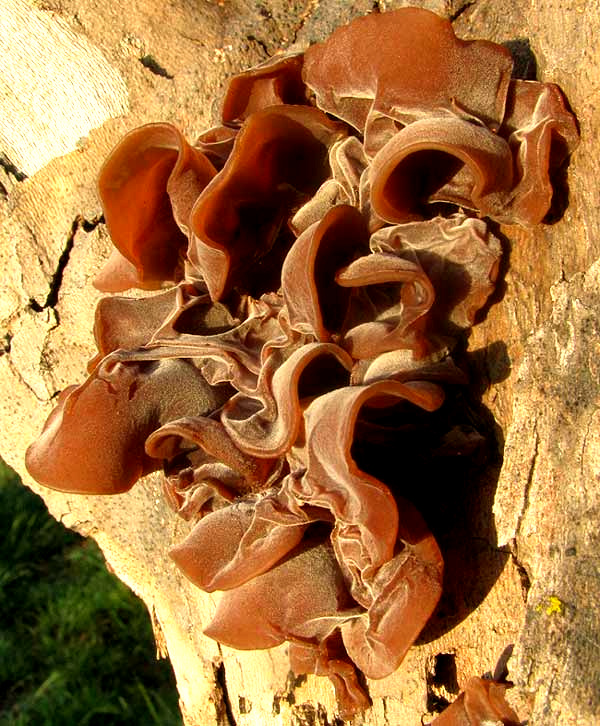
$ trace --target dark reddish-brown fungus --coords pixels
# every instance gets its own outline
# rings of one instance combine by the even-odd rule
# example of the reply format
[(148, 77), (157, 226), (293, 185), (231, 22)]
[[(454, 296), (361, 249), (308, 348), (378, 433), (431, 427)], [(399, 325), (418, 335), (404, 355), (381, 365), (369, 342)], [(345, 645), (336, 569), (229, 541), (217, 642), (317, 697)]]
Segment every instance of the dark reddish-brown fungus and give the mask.
[[(100, 289), (115, 293), (132, 287), (161, 291), (144, 298), (109, 297), (98, 303), (94, 329), (98, 352), (90, 363), (88, 380), (63, 391), (39, 438), (27, 451), (27, 467), (39, 483), (68, 492), (110, 494), (127, 491), (142, 475), (163, 468), (166, 501), (194, 527), (170, 554), (183, 573), (201, 589), (225, 591), (206, 634), (236, 648), (267, 648), (288, 640), (292, 668), (331, 678), (342, 714), (348, 716), (369, 704), (356, 672), (380, 679), (395, 670), (433, 612), (442, 591), (443, 557), (422, 513), (410, 502), (401, 461), (381, 480), (365, 470), (356, 453), (374, 442), (394, 452), (393, 442), (444, 405), (444, 387), (467, 382), (449, 355), (459, 335), (470, 328), (495, 287), (502, 248), (486, 223), (537, 224), (546, 216), (552, 200), (551, 172), (577, 144), (577, 128), (559, 89), (551, 84), (511, 79), (512, 61), (508, 50), (491, 42), (458, 40), (449, 22), (425, 10), (410, 8), (360, 18), (303, 53), (279, 56), (230, 80), (220, 123), (191, 144), (170, 124), (151, 124), (130, 132), (110, 155), (100, 174), (99, 191), (115, 251), (96, 280)], [(435, 724), (475, 726), (489, 722), (518, 723), (499, 684), (475, 679)]]
[(116, 248), (107, 266), (95, 281), (100, 290), (113, 292), (135, 287), (146, 289), (158, 289), (165, 280), (175, 282), (182, 278), (182, 249), (187, 245), (186, 228), (192, 204), (216, 173), (215, 168), (203, 153), (188, 144), (179, 131), (169, 124), (156, 123), (139, 128), (129, 133), (106, 160), (98, 181), (107, 227)]

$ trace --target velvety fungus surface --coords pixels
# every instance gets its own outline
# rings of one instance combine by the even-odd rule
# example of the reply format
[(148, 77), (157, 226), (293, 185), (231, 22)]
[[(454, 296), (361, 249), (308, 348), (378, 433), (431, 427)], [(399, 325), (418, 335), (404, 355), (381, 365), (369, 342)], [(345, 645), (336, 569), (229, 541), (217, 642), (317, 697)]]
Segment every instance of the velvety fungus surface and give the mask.
[[(177, 566), (199, 589), (224, 592), (206, 635), (240, 649), (270, 648), (287, 640), (293, 670), (330, 676), (344, 717), (369, 704), (358, 670), (369, 678), (384, 678), (396, 669), (434, 611), (442, 592), (443, 558), (426, 518), (398, 489), (398, 474), (382, 481), (360, 467), (353, 451), (363, 440), (388, 441), (443, 407), (446, 388), (467, 382), (449, 356), (458, 339), (466, 334), (495, 287), (502, 250), (488, 222), (533, 225), (543, 221), (552, 201), (551, 172), (577, 144), (576, 123), (556, 85), (513, 79), (510, 53), (492, 42), (458, 40), (449, 21), (425, 10), (408, 8), (359, 18), (301, 54), (283, 55), (230, 79), (220, 124), (191, 143), (170, 123), (153, 123), (131, 131), (112, 152), (99, 174), (99, 193), (115, 250), (95, 282), (100, 289), (115, 294), (134, 287), (157, 292), (145, 298), (107, 297), (98, 304), (94, 326), (98, 353), (90, 363), (86, 382), (63, 391), (41, 434), (27, 452), (27, 469), (41, 484), (67, 492), (110, 495), (129, 490), (147, 472), (163, 469), (166, 500), (179, 515), (194, 522), (192, 532), (170, 552)], [(435, 725), (515, 724), (518, 719), (504, 701), (504, 686), (475, 678)]]

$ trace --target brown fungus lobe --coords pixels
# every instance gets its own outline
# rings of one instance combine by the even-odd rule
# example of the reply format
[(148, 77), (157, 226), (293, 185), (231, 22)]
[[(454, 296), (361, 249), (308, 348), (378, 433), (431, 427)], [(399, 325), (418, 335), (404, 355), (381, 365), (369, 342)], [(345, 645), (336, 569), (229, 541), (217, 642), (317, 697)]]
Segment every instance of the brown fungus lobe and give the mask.
[[(443, 557), (423, 513), (410, 501), (401, 463), (379, 480), (364, 468), (355, 454), (366, 441), (397, 441), (418, 422), (424, 437), (444, 398), (444, 386), (465, 384), (467, 378), (448, 355), (494, 291), (502, 249), (486, 222), (537, 224), (546, 216), (552, 200), (551, 172), (577, 144), (576, 123), (556, 85), (511, 79), (512, 61), (507, 49), (487, 41), (460, 41), (448, 21), (419, 8), (361, 17), (304, 53), (278, 56), (229, 80), (220, 123), (191, 144), (170, 124), (150, 124), (130, 132), (110, 155), (100, 173), (99, 191), (115, 251), (96, 281), (101, 290), (116, 292), (132, 287), (161, 291), (144, 298), (111, 297), (98, 303), (94, 329), (98, 352), (89, 365), (89, 379), (63, 391), (40, 436), (27, 451), (27, 469), (42, 484), (68, 492), (110, 495), (128, 490), (143, 474), (163, 468), (166, 500), (179, 515), (195, 522), (189, 536), (172, 549), (172, 559), (200, 589), (224, 592), (206, 634), (236, 648), (267, 648), (288, 640), (292, 669), (330, 677), (343, 717), (369, 706), (358, 672), (377, 679), (394, 672), (436, 607), (442, 589)], [(516, 724), (516, 715), (505, 705), (503, 685), (475, 679), (435, 724), (479, 726), (491, 720)]]
[(129, 133), (113, 151), (103, 166), (98, 183), (107, 227), (116, 248), (106, 266), (95, 281), (96, 286), (103, 291), (114, 292), (134, 287), (145, 289), (157, 289), (166, 281), (175, 282), (182, 278), (182, 254), (187, 243), (187, 224), (192, 203), (216, 173), (215, 168), (202, 152), (189, 145), (178, 130), (169, 124), (158, 123), (144, 126)]
[(483, 726), (487, 724), (501, 724), (505, 726), (517, 726), (521, 723), (516, 713), (506, 702), (505, 697), (506, 685), (481, 678), (473, 677), (467, 682), (465, 690), (457, 698), (441, 715), (432, 722), (431, 726)]

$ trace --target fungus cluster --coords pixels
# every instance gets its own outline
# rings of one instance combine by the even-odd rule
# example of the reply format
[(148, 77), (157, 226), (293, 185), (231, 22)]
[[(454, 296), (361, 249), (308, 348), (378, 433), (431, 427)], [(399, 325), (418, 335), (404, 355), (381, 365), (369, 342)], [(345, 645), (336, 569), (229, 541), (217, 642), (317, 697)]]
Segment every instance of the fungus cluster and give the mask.
[[(445, 384), (466, 382), (448, 355), (494, 291), (502, 248), (487, 222), (532, 225), (542, 222), (552, 200), (551, 172), (577, 144), (576, 125), (556, 85), (511, 78), (513, 62), (507, 49), (491, 42), (457, 40), (450, 23), (428, 11), (409, 8), (360, 18), (304, 53), (279, 56), (231, 79), (224, 99), (221, 123), (190, 144), (173, 125), (153, 123), (130, 132), (111, 153), (99, 176), (99, 193), (115, 250), (95, 282), (101, 290), (113, 293), (135, 288), (157, 292), (144, 298), (106, 297), (97, 306), (94, 331), (98, 350), (85, 383), (64, 389), (38, 440), (27, 451), (27, 467), (37, 482), (56, 489), (85, 494), (115, 494), (127, 491), (144, 475), (163, 468), (165, 495), (176, 513), (196, 523), (188, 537), (170, 551), (176, 564), (201, 590), (224, 591), (206, 634), (220, 642), (241, 649), (269, 648), (288, 640), (292, 670), (330, 676), (343, 714), (349, 715), (369, 705), (356, 669), (370, 678), (384, 678), (396, 669), (435, 608), (442, 590), (443, 556), (421, 513), (398, 490), (399, 471), (381, 481), (358, 462), (357, 451), (364, 442), (389, 452), (416, 421), (426, 434), (426, 418), (443, 405)], [(498, 690), (475, 681), (444, 723), (478, 723), (485, 718), (512, 718)]]

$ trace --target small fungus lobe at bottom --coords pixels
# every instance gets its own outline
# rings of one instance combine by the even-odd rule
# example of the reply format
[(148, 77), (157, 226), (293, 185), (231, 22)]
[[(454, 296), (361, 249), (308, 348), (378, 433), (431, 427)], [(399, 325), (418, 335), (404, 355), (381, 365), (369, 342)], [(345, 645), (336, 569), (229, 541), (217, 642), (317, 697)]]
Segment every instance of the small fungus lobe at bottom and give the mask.
[[(27, 450), (27, 468), (39, 483), (58, 490), (83, 494), (119, 494), (151, 471), (163, 470), (166, 501), (194, 527), (170, 552), (175, 564), (199, 589), (224, 592), (205, 634), (236, 649), (268, 648), (287, 641), (293, 671), (329, 676), (335, 688), (341, 716), (348, 717), (370, 705), (361, 674), (380, 679), (396, 670), (435, 609), (442, 592), (443, 558), (426, 518), (406, 496), (405, 462), (394, 458), (395, 443), (408, 431), (428, 432), (428, 423), (443, 406), (448, 389), (468, 382), (450, 356), (496, 288), (502, 249), (492, 227), (541, 224), (551, 205), (553, 172), (577, 145), (577, 126), (557, 85), (513, 79), (510, 52), (493, 42), (458, 40), (449, 22), (426, 10), (407, 8), (359, 18), (303, 53), (280, 55), (229, 80), (220, 124), (190, 142), (170, 123), (154, 123), (132, 130), (110, 154), (99, 175), (99, 192), (114, 251), (95, 281), (100, 290), (116, 294), (133, 287), (154, 292), (143, 298), (106, 297), (97, 306), (94, 329), (98, 353), (90, 363), (86, 382), (64, 389), (39, 438)], [(505, 686), (476, 678), (435, 724), (518, 723), (504, 699)], [(378, 478), (358, 453), (366, 444), (392, 462), (389, 476)]]

